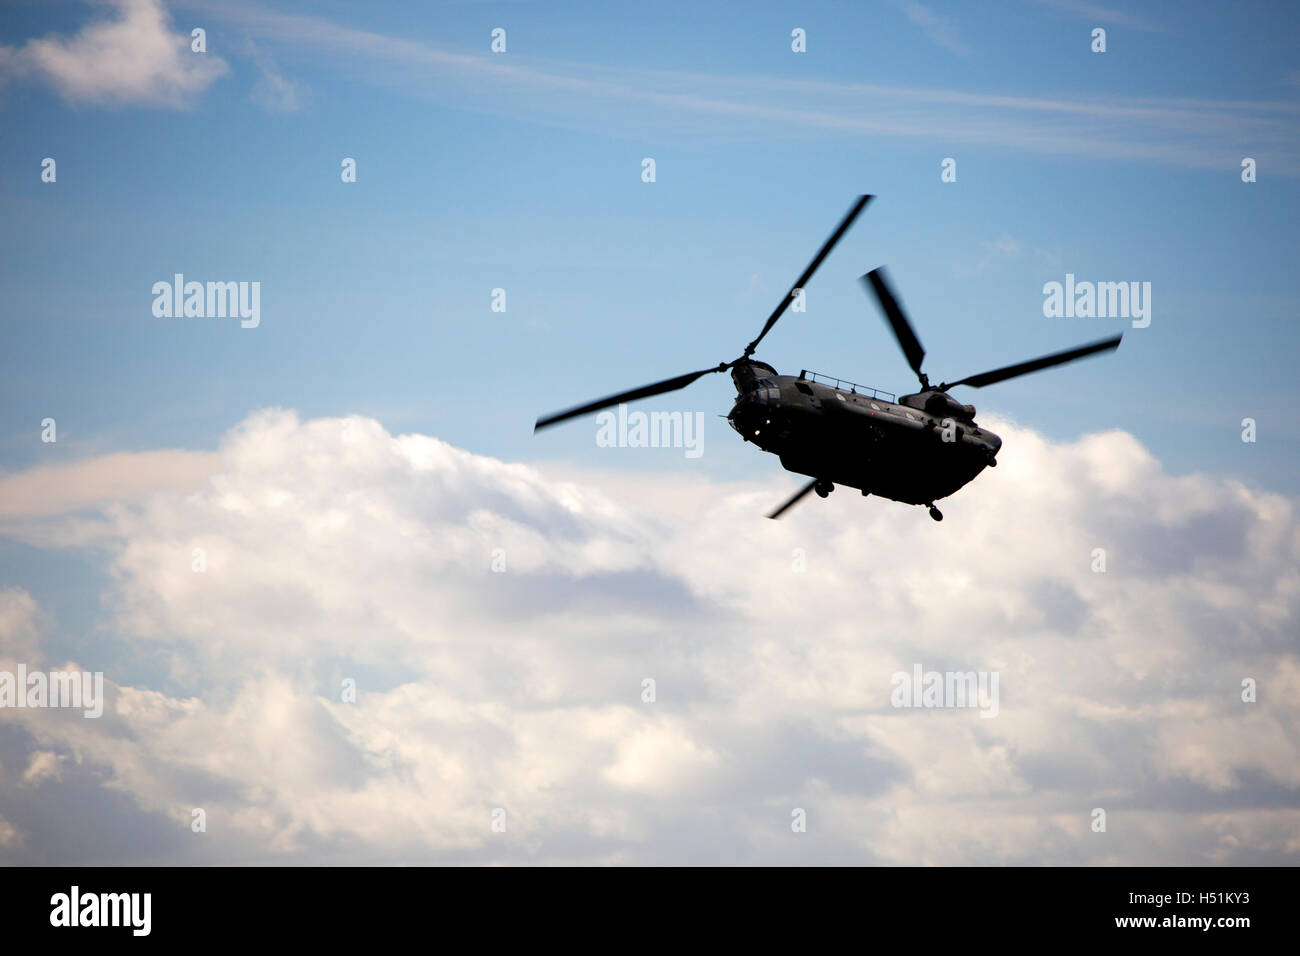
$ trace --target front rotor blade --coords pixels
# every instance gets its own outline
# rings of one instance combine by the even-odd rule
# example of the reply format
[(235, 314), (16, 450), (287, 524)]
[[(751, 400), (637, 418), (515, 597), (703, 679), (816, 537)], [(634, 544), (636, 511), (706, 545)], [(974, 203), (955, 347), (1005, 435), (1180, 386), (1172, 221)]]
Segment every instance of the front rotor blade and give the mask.
[(897, 301), (886, 280), (883, 268), (876, 268), (861, 278), (872, 288), (898, 342), (911, 368), (917, 376), (921, 377), (921, 367), (925, 352)]
[(973, 387), (980, 387), (1066, 363), (1103, 351), (1113, 350), (1118, 347), (1122, 338), (1122, 334), (1081, 347), (964, 378), (955, 382), (942, 384), (938, 387), (943, 390), (960, 385), (969, 385)]
[(832, 234), (767, 320), (760, 333), (746, 348), (745, 355), (750, 356), (761, 341), (788, 307), (798, 290), (803, 289), (816, 270), (838, 242), (873, 196), (869, 195), (861, 195)]
[(724, 362), (718, 366), (690, 373), (614, 395), (540, 419), (535, 424), (535, 432), (541, 429), (568, 419), (616, 405), (684, 388), (706, 374), (724, 370), (729, 366)]
[(784, 503), (766, 516), (770, 519), (777, 519), (787, 510), (793, 506), (815, 488), (818, 479), (814, 479), (803, 487)]

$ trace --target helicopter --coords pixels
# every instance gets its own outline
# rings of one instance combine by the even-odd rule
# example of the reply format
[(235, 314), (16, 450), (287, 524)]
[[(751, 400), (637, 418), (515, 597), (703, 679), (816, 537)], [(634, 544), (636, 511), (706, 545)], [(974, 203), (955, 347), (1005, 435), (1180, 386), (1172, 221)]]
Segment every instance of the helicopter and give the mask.
[(730, 371), (738, 396), (726, 419), (745, 441), (777, 456), (785, 469), (812, 479), (766, 516), (775, 520), (813, 491), (825, 499), (837, 485), (907, 504), (926, 506), (935, 522), (944, 516), (933, 503), (951, 495), (996, 463), (1003, 439), (975, 423), (976, 407), (958, 402), (948, 391), (962, 385), (979, 388), (1118, 348), (1122, 335), (933, 386), (922, 369), (924, 350), (880, 267), (861, 277), (867, 289), (874, 295), (911, 369), (920, 382), (920, 391), (899, 396), (803, 369), (798, 376), (779, 374), (773, 366), (752, 357), (755, 350), (874, 196), (861, 195), (739, 358), (610, 396), (537, 419), (534, 431), (601, 409), (681, 389), (708, 374)]

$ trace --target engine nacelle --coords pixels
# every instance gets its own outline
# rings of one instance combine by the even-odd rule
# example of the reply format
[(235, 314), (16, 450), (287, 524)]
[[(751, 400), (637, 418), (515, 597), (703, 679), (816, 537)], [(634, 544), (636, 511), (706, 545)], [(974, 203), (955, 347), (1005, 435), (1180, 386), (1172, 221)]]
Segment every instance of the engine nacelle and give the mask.
[(738, 393), (743, 394), (751, 391), (763, 384), (775, 385), (775, 381), (764, 384), (763, 379), (773, 379), (778, 374), (774, 368), (766, 363), (755, 360), (747, 360), (734, 365), (731, 370), (731, 376)]
[(919, 408), (936, 417), (949, 417), (965, 421), (973, 421), (977, 409), (972, 405), (961, 404), (945, 392), (932, 390), (914, 395), (902, 396), (900, 403)]

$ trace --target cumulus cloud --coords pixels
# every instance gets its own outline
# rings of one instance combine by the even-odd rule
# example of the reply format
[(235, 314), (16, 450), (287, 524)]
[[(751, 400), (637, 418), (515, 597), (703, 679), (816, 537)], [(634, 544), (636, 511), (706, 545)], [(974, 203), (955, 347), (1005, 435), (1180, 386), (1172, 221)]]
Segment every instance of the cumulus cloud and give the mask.
[(27, 785), (33, 785), (49, 779), (58, 780), (60, 776), (60, 765), (63, 759), (61, 755), (51, 751), (37, 751), (32, 754), (30, 762), (22, 778), (22, 784)]
[[(1296, 645), (1300, 542), (1292, 501), (1208, 475), (1170, 476), (1132, 436), (1117, 430), (1058, 444), (1012, 422), (989, 422), (1006, 440), (999, 465), (945, 505), (946, 521), (935, 525), (921, 510), (841, 492), (771, 523), (760, 516), (794, 481), (710, 485), (691, 516), (606, 477), (597, 491), (589, 482), (468, 453), (426, 435), (394, 436), (369, 418), (305, 420), (275, 409), (251, 416), (225, 438), (215, 474), (194, 491), (165, 490), (103, 511), (112, 542), (106, 628), (122, 646), (107, 674), (104, 717), (16, 709), (0, 739), (0, 791), (3, 853), (23, 862), (113, 861), (1134, 863), (1295, 862), (1300, 784), (1300, 672)], [(892, 674), (924, 669), (998, 673), (999, 714), (891, 707)], [(23, 591), (0, 592), (0, 661), (39, 656), (42, 609)], [(72, 803), (113, 825), (69, 836), (53, 808)], [(1090, 812), (1107, 809), (1108, 832), (1092, 833)], [(1242, 702), (1244, 679), (1258, 681), (1258, 702)], [(193, 809), (205, 809), (207, 833), (191, 832)], [(807, 833), (792, 832), (793, 810), (807, 811)]]
[(0, 75), (33, 77), (49, 84), (68, 101), (110, 105), (144, 105), (182, 108), (228, 71), (225, 61), (211, 53), (192, 53), (190, 34), (174, 32), (162, 0), (113, 0), (116, 16), (93, 21), (72, 37), (51, 36), (29, 40), (20, 47), (0, 47)]

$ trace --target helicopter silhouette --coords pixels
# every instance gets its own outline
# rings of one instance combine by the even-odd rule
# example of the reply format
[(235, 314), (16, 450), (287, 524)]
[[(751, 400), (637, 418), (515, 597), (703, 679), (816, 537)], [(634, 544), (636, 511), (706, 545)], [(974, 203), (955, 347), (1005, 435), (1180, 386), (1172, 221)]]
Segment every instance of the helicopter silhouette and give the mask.
[(785, 469), (812, 479), (766, 517), (776, 519), (814, 490), (823, 499), (838, 485), (899, 502), (927, 506), (934, 521), (943, 520), (934, 502), (953, 494), (988, 467), (994, 467), (1003, 439), (975, 422), (976, 408), (953, 399), (948, 390), (962, 385), (979, 388), (1118, 348), (1122, 335), (933, 386), (921, 368), (926, 353), (879, 267), (861, 278), (876, 298), (906, 359), (920, 383), (920, 391), (899, 396), (804, 370), (797, 376), (777, 374), (775, 367), (751, 357), (755, 350), (869, 202), (871, 194), (859, 198), (764, 324), (759, 334), (737, 359), (620, 393), (538, 419), (534, 431), (605, 408), (682, 389), (706, 375), (730, 370), (738, 395), (726, 419), (745, 441), (777, 456)]

